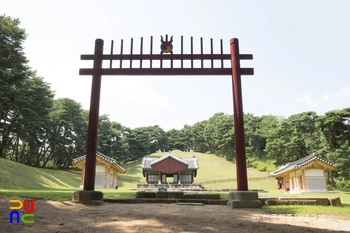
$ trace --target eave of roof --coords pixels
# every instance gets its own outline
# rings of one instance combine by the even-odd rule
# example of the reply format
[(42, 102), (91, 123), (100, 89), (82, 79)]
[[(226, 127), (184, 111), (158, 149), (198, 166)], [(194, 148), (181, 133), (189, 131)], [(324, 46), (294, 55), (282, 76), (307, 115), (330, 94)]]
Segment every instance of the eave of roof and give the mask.
[(186, 165), (188, 165), (188, 162), (180, 158), (178, 158), (169, 153), (169, 154), (166, 155), (152, 161), (150, 165), (151, 165), (151, 166), (164, 160), (168, 158), (171, 158), (177, 161)]
[(152, 165), (153, 165), (165, 159), (170, 157), (177, 161), (189, 166), (188, 167), (187, 169), (192, 170), (198, 169), (199, 167), (197, 159), (195, 157), (191, 158), (178, 158), (171, 154), (168, 154), (158, 158), (144, 156), (142, 161), (141, 168), (144, 170), (152, 170)]
[[(97, 151), (96, 155), (102, 160), (110, 164), (115, 167), (116, 170), (120, 171), (120, 173), (126, 173), (126, 170), (118, 164), (117, 164), (116, 160), (105, 155), (100, 152)], [(73, 165), (86, 159), (86, 155), (84, 155), (77, 158), (73, 159)]]
[(282, 166), (274, 172), (273, 171), (273, 176), (277, 176), (289, 171), (296, 170), (294, 169), (298, 169), (301, 167), (314, 160), (318, 160), (335, 168), (337, 166), (336, 163), (331, 162), (325, 159), (318, 156), (318, 155), (314, 153), (312, 154), (307, 156), (299, 160), (292, 162)]

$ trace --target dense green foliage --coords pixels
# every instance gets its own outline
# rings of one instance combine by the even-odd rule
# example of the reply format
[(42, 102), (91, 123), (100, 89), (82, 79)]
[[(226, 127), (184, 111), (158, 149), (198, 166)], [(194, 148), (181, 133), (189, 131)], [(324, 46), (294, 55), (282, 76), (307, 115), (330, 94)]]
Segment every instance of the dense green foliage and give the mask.
[[(69, 98), (54, 99), (54, 94), (49, 85), (30, 68), (24, 53), (22, 44), (26, 38), (25, 30), (19, 27), (20, 21), (4, 15), (0, 17), (0, 157), (6, 158), (32, 166), (66, 168), (70, 166), (73, 159), (84, 154), (86, 145), (88, 118), (88, 112), (82, 109), (81, 104)], [(265, 116), (255, 116), (251, 114), (245, 114), (245, 131), (246, 151), (250, 165), (261, 166), (268, 170), (272, 170), (272, 165), (267, 167), (253, 160), (269, 160), (268, 165), (273, 161), (278, 166), (304, 157), (314, 152), (325, 158), (337, 163), (339, 168), (334, 176), (330, 173), (329, 178), (333, 185), (337, 182), (345, 188), (349, 186), (350, 172), (350, 108), (331, 111), (320, 117), (314, 112), (305, 112), (293, 115), (287, 118), (269, 115)], [(160, 151), (167, 151), (177, 149), (184, 151), (209, 152), (225, 158), (230, 161), (235, 161), (233, 116), (222, 113), (216, 113), (207, 120), (198, 122), (191, 126), (186, 125), (181, 129), (172, 129), (166, 132), (157, 125), (131, 129), (109, 119), (108, 115), (102, 115), (99, 120), (98, 151), (117, 159), (119, 163), (135, 160), (145, 155)]]

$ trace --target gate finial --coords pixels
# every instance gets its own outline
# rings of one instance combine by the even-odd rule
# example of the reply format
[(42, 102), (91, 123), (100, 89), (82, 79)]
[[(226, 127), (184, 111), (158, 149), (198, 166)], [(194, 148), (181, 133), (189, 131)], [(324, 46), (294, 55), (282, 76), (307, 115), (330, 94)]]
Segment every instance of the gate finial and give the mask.
[(168, 37), (168, 36), (166, 33), (166, 38), (165, 42), (162, 35), (161, 38), (161, 47), (160, 45), (161, 50), (161, 54), (165, 53), (169, 53), (173, 54), (173, 50), (172, 52), (173, 47), (172, 43), (173, 41), (173, 37), (172, 35), (169, 42)]

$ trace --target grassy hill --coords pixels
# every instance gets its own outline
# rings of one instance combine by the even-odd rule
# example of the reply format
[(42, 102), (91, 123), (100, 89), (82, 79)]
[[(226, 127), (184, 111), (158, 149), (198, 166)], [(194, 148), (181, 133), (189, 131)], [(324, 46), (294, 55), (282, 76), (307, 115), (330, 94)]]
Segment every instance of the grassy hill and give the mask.
[(0, 189), (36, 189), (51, 188), (56, 189), (77, 188), (80, 184), (81, 172), (77, 171), (69, 170), (60, 170), (48, 169), (36, 168), (32, 167), (6, 159), (0, 158)]
[[(207, 154), (192, 152), (184, 152), (177, 150), (170, 152), (177, 157), (188, 158), (194, 155), (198, 159), (199, 168), (195, 180), (195, 184), (204, 183), (204, 187), (208, 189), (216, 189), (220, 188), (224, 189), (232, 189), (236, 188), (236, 181), (222, 182), (223, 180), (232, 179), (236, 179), (236, 166), (235, 164), (213, 154)], [(141, 163), (143, 159), (141, 159), (121, 165), (127, 170), (126, 174), (122, 175), (118, 181), (118, 185), (121, 187), (135, 188), (137, 182), (145, 183), (145, 179), (142, 175)], [(249, 189), (269, 189), (276, 188), (276, 181), (273, 179), (266, 179), (262, 180), (248, 181), (248, 185)], [(268, 177), (268, 173), (259, 171), (253, 168), (248, 168), (248, 179), (259, 177)], [(159, 157), (168, 153), (164, 153), (155, 153), (148, 156), (152, 157)], [(136, 183), (125, 182), (122, 180), (133, 181)], [(216, 183), (208, 182), (210, 181), (216, 181)]]
[[(36, 168), (32, 167), (6, 159), (0, 158), (0, 189), (4, 190), (55, 189), (78, 189), (81, 177), (81, 171), (67, 170), (60, 170)], [(176, 156), (184, 158), (189, 157), (196, 156), (199, 164), (199, 169), (194, 183), (204, 183), (205, 188), (211, 189), (222, 188), (236, 188), (236, 182), (231, 180), (227, 183), (227, 179), (236, 179), (236, 169), (235, 164), (215, 155), (192, 152), (183, 152), (176, 150), (171, 152)], [(145, 179), (142, 175), (141, 165), (142, 159), (141, 159), (121, 165), (127, 170), (126, 174), (119, 175), (118, 186), (123, 189), (135, 189), (137, 183), (145, 183)], [(265, 179), (267, 180), (249, 181), (249, 189), (258, 189), (275, 188), (275, 179)], [(266, 177), (269, 175), (265, 172), (261, 172), (252, 168), (248, 168), (248, 178), (261, 177)], [(159, 157), (168, 153), (155, 153), (148, 156)], [(211, 181), (216, 181), (216, 183), (210, 182)], [(225, 183), (221, 181), (226, 180)]]

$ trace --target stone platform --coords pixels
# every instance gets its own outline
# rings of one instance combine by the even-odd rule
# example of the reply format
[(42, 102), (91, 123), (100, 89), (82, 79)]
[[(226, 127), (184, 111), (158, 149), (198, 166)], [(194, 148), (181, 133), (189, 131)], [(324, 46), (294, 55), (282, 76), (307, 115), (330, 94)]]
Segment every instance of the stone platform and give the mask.
[(209, 194), (203, 193), (195, 193), (179, 191), (138, 191), (136, 194), (136, 198), (166, 198), (185, 199), (220, 199), (220, 194), (213, 194), (207, 193)]

